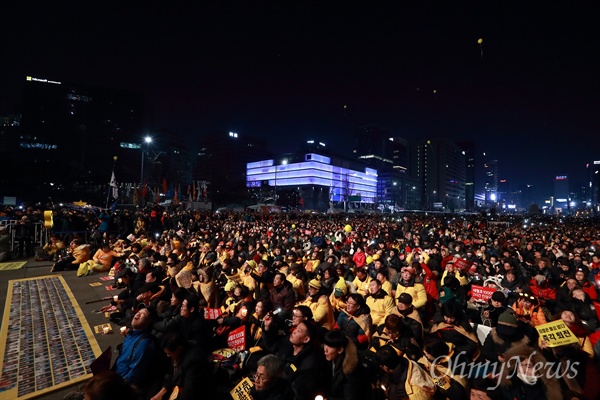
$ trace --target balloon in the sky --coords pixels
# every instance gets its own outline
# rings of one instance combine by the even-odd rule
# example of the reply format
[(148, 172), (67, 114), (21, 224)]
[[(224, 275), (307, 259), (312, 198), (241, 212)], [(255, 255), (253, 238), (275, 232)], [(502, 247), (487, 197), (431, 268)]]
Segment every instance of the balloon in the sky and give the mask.
[(483, 43), (483, 39), (481, 38), (480, 37), (477, 41), (477, 43), (481, 45)]

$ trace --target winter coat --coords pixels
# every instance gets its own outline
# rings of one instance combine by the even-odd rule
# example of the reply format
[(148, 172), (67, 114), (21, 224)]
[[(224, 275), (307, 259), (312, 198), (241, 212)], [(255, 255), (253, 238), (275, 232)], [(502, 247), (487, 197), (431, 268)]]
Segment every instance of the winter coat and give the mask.
[(407, 398), (411, 400), (432, 400), (436, 389), (435, 385), (431, 379), (415, 362), (402, 357), (399, 365), (391, 372), (384, 376), (383, 383), (386, 389), (386, 398), (389, 400), (403, 400)]
[(366, 298), (366, 303), (369, 307), (371, 311), (370, 313), (372, 320), (373, 326), (378, 326), (383, 323), (387, 315), (391, 314), (396, 307), (393, 299), (382, 289), (378, 293), (374, 294), (369, 294)]
[(329, 384), (325, 391), (325, 398), (329, 400), (368, 400), (372, 398), (371, 386), (363, 364), (359, 360), (356, 352), (352, 353), (344, 352), (335, 361), (328, 363), (326, 370)]
[(335, 324), (335, 321), (333, 313), (333, 308), (331, 305), (327, 296), (318, 294), (314, 297), (317, 297), (316, 301), (313, 301), (313, 298), (309, 296), (302, 302), (297, 304), (302, 305), (308, 306), (311, 310), (313, 314), (313, 319), (316, 324), (328, 330), (331, 330)]
[(416, 283), (413, 278), (411, 281), (407, 282), (400, 280), (397, 285), (395, 295), (397, 300), (401, 294), (406, 292), (412, 296), (413, 300), (413, 306), (418, 309), (424, 307), (427, 303), (427, 293), (422, 283)]
[(340, 329), (349, 339), (353, 340), (358, 349), (362, 349), (366, 348), (372, 335), (372, 324), (369, 307), (365, 305), (358, 309), (354, 316), (349, 315), (346, 310), (342, 310), (339, 315), (336, 324), (336, 328)]
[(509, 360), (515, 357), (526, 359), (530, 358), (530, 361), (536, 365), (542, 366), (538, 374), (540, 377), (537, 383), (531, 386), (524, 384), (517, 376), (514, 372), (516, 367), (513, 362), (510, 368), (505, 368), (501, 370), (500, 387), (501, 391), (505, 399), (510, 400), (527, 400), (531, 399), (542, 400), (559, 400), (564, 398), (560, 384), (551, 372), (548, 370), (552, 364), (548, 363), (539, 351), (535, 351), (532, 347), (522, 345), (512, 347), (505, 355), (505, 359)]

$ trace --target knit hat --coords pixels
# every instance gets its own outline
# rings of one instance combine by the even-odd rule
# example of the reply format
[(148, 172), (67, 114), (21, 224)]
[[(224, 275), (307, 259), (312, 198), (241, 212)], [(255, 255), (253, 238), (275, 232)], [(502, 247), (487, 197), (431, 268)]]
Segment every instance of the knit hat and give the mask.
[(490, 300), (498, 302), (503, 303), (506, 301), (506, 297), (504, 293), (501, 291), (497, 291), (493, 293)]
[(315, 289), (320, 290), (322, 285), (321, 286), (321, 282), (317, 279), (312, 279), (309, 283), (309, 287), (311, 287)]
[(342, 276), (340, 277), (334, 288), (334, 295), (336, 298), (340, 298), (345, 295), (346, 295), (347, 291), (347, 287), (345, 281)]
[(413, 300), (412, 296), (408, 293), (404, 292), (399, 295), (398, 300), (397, 298), (398, 303), (402, 303), (406, 305), (412, 305), (413, 301)]
[(516, 318), (513, 313), (514, 312), (508, 311), (504, 311), (498, 318), (498, 325), (505, 325), (514, 327), (518, 327), (518, 322)]

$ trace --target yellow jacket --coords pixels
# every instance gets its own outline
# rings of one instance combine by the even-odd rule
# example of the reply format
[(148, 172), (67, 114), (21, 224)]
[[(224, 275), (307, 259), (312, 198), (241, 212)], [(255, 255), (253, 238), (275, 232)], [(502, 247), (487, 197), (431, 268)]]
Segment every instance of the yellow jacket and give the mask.
[(318, 325), (328, 330), (332, 330), (336, 322), (334, 318), (333, 309), (331, 305), (327, 296), (321, 295), (316, 302), (313, 302), (310, 297), (297, 304), (302, 305), (308, 306), (311, 310), (313, 314), (313, 319)]
[(364, 282), (360, 281), (361, 280), (357, 277), (355, 278), (353, 282), (352, 282), (357, 293), (361, 294), (364, 298), (367, 294), (369, 285), (372, 279), (370, 276), (367, 276)]
[(427, 294), (424, 287), (422, 283), (416, 283), (412, 286), (405, 286), (400, 283), (397, 286), (395, 294), (396, 300), (403, 293), (407, 293), (411, 295), (413, 299), (412, 305), (416, 308), (421, 308), (425, 306), (427, 302)]
[(384, 323), (386, 316), (391, 314), (395, 308), (395, 303), (391, 296), (387, 295), (382, 296), (376, 295), (370, 295), (366, 297), (366, 303), (370, 309), (370, 313), (374, 327)]

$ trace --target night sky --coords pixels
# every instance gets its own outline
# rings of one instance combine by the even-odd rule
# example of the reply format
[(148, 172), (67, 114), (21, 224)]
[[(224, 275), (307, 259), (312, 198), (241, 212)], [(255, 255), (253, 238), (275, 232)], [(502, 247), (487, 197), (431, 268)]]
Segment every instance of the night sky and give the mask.
[(167, 128), (190, 138), (220, 129), (269, 139), (272, 149), (283, 152), (297, 149), (305, 139), (317, 139), (343, 151), (349, 150), (346, 138), (358, 124), (375, 123), (404, 138), (444, 136), (457, 140), (476, 140), (489, 157), (499, 160), (500, 176), (517, 184), (532, 183), (551, 196), (554, 174), (570, 174), (572, 184), (584, 182), (585, 163), (600, 157), (600, 7), (597, 2), (488, 2), (443, 4), (427, 2), (365, 2), (361, 5), (333, 2), (216, 2), (196, 4), (192, 2), (144, 3), (144, 7), (54, 2), (3, 6), (1, 32), (0, 116), (11, 114), (19, 103), (25, 75), (64, 81), (141, 91), (147, 96), (146, 130)]

